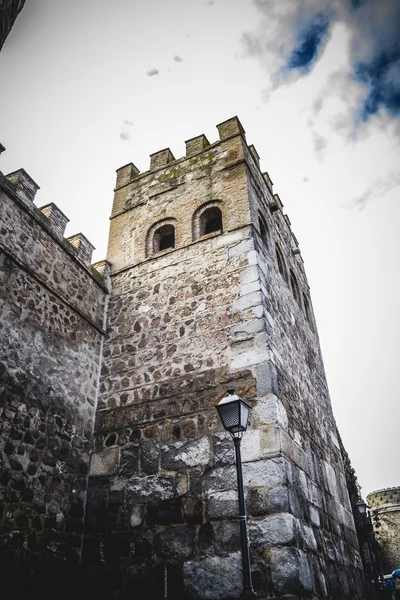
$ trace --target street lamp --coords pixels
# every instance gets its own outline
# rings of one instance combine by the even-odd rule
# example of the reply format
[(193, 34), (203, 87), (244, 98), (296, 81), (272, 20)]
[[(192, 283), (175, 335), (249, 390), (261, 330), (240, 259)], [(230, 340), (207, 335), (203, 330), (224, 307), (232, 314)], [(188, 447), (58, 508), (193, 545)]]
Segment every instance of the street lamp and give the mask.
[(224, 427), (230, 434), (233, 440), (235, 448), (236, 463), (239, 506), (239, 516), (242, 556), (243, 591), (240, 598), (256, 598), (257, 596), (252, 586), (251, 572), (250, 567), (249, 544), (247, 530), (246, 515), (243, 484), (240, 446), (243, 433), (247, 428), (251, 407), (246, 403), (236, 394), (234, 389), (228, 389), (228, 395), (221, 400), (216, 407), (220, 418)]

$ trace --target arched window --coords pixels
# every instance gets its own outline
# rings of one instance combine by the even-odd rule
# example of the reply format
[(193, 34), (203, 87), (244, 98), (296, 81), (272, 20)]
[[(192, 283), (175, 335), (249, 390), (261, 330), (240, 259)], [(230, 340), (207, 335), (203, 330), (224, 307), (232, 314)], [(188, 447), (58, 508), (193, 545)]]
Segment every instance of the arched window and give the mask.
[(176, 232), (175, 228), (176, 220), (173, 218), (169, 218), (158, 222), (151, 226), (147, 232), (145, 242), (145, 256), (148, 257), (166, 250), (175, 248), (176, 238)]
[(276, 255), (278, 266), (279, 271), (282, 276), (286, 281), (287, 279), (287, 274), (284, 260), (283, 255), (278, 245), (276, 245)]
[(300, 304), (300, 297), (298, 285), (297, 280), (292, 270), (290, 270), (290, 283), (293, 295), (296, 301)]
[(265, 246), (269, 245), (268, 244), (268, 229), (265, 220), (261, 214), (259, 212), (259, 219), (258, 217), (259, 226), (259, 230), (260, 236)]
[(223, 223), (221, 205), (221, 201), (213, 201), (201, 206), (196, 210), (193, 216), (192, 228), (193, 240), (195, 240), (212, 233), (222, 233), (223, 229)]
[(306, 294), (303, 293), (303, 304), (306, 317), (306, 318), (310, 325), (312, 324), (312, 320), (310, 304)]
[(212, 206), (207, 209), (200, 215), (199, 224), (199, 233), (200, 237), (207, 234), (218, 231), (222, 231), (222, 214), (220, 209), (216, 206)]
[(175, 247), (175, 227), (171, 224), (164, 224), (155, 231), (153, 235), (153, 240), (152, 247), (153, 253), (157, 253), (167, 249)]

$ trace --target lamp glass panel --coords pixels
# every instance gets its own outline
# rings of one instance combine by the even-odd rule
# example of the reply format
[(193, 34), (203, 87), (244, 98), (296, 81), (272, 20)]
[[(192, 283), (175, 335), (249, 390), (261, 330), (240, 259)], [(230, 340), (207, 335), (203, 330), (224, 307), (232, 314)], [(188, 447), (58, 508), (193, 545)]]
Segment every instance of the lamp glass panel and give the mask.
[(240, 422), (239, 418), (240, 414), (239, 412), (240, 408), (240, 401), (234, 401), (223, 404), (217, 406), (219, 414), (223, 424), (224, 428), (230, 431), (238, 431), (238, 427), (240, 426)]
[(246, 404), (242, 402), (240, 404), (240, 423), (243, 429), (247, 428), (250, 411), (249, 407)]

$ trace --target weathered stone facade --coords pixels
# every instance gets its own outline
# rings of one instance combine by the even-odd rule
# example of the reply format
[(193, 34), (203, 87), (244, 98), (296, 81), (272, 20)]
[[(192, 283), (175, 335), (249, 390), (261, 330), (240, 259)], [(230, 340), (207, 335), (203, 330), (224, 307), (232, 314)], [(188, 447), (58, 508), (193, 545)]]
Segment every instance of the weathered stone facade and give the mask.
[(13, 26), (18, 15), (21, 11), (25, 4), (25, 0), (1, 0), (0, 7), (0, 50), (2, 49), (3, 45)]
[(90, 265), (91, 244), (80, 234), (68, 240), (62, 237), (68, 220), (53, 203), (40, 209), (34, 207), (33, 200), (38, 187), (23, 169), (7, 176), (0, 174), (0, 488), (0, 557), (3, 590), (10, 584), (14, 598), (24, 597), (37, 586), (41, 593), (52, 592), (75, 571), (80, 559), (89, 464), (100, 362), (107, 288), (103, 277), (106, 264), (99, 264), (97, 272)]
[(377, 514), (380, 524), (379, 528), (375, 527), (375, 535), (380, 547), (380, 553), (382, 561), (382, 566), (385, 574), (391, 573), (396, 569), (400, 569), (400, 487), (394, 487), (378, 490), (370, 493), (367, 497), (367, 502)]
[(220, 423), (215, 406), (231, 387), (252, 406), (251, 422), (242, 442), (243, 471), (248, 517), (253, 583), (259, 598), (362, 599), (363, 591), (361, 563), (304, 266), (288, 217), (267, 173), (261, 172), (256, 148), (248, 146), (241, 123), (235, 118), (218, 125), (219, 140), (211, 145), (203, 134), (186, 142), (186, 156), (176, 161), (169, 148), (151, 155), (150, 170), (142, 174), (131, 163), (118, 170), (111, 220), (107, 261), (91, 265), (92, 245), (82, 234), (64, 238), (67, 217), (53, 204), (38, 209), (32, 204), (38, 187), (24, 170), (0, 177), (0, 492), (0, 560), (4, 570), (3, 583), (13, 583), (13, 597), (20, 598), (37, 589), (45, 597), (148, 598), (152, 600), (232, 600), (241, 594), (241, 564), (234, 445)]
[(232, 441), (222, 428), (214, 407), (232, 386), (252, 406), (251, 425), (243, 439), (243, 465), (254, 586), (260, 598), (362, 598), (363, 590), (360, 558), (305, 272), (297, 241), (267, 173), (261, 173), (256, 148), (247, 145), (244, 130), (236, 117), (218, 125), (219, 140), (211, 145), (203, 134), (186, 142), (186, 156), (176, 161), (168, 148), (152, 155), (149, 171), (141, 174), (132, 163), (118, 170), (111, 220), (108, 257), (111, 267), (112, 290), (108, 310), (89, 485), (83, 556), (85, 571), (108, 597), (117, 591), (139, 597), (224, 600), (239, 597), (241, 588), (240, 555), (235, 465)]

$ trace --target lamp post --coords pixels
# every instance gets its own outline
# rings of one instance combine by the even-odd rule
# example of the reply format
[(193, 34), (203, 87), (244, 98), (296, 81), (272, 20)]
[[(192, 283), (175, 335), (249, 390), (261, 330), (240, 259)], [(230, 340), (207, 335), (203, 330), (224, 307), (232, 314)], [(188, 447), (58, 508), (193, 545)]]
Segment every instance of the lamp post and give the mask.
[[(382, 569), (379, 552), (377, 548), (377, 542), (375, 539), (371, 518), (369, 511), (371, 507), (367, 505), (365, 501), (360, 497), (356, 504), (357, 510), (362, 522), (366, 538), (368, 550), (371, 574), (374, 584), (374, 593), (378, 598), (382, 596), (382, 591), (380, 582), (384, 583), (384, 575)], [(378, 559), (380, 573), (378, 574), (375, 564), (376, 563), (376, 559)], [(374, 543), (374, 548), (371, 547), (371, 538)]]
[(251, 407), (238, 396), (236, 394), (234, 389), (228, 389), (228, 395), (221, 400), (216, 407), (220, 418), (224, 427), (230, 434), (233, 440), (235, 448), (239, 509), (239, 517), (242, 555), (242, 565), (243, 587), (241, 598), (256, 598), (257, 596), (252, 586), (251, 572), (250, 567), (249, 543), (247, 529), (243, 483), (241, 457), (241, 441), (243, 433), (247, 428)]

